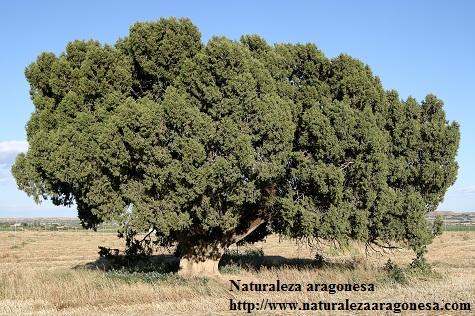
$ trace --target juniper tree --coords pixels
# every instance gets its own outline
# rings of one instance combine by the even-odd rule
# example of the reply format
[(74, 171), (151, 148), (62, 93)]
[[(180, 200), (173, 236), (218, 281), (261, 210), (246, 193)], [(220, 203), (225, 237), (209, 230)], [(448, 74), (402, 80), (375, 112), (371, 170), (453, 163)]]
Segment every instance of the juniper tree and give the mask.
[(351, 239), (378, 245), (394, 242), (406, 245), (420, 254), (431, 240), (432, 232), (425, 219), (425, 214), (436, 209), (448, 187), (454, 183), (457, 171), (455, 158), (459, 140), (459, 126), (446, 120), (442, 101), (430, 94), (421, 103), (412, 98), (401, 100), (396, 91), (385, 91), (380, 81), (364, 63), (347, 55), (329, 59), (313, 44), (268, 44), (257, 35), (243, 36), (239, 42), (213, 36), (206, 45), (201, 42), (199, 30), (188, 20), (172, 18), (132, 25), (128, 36), (111, 46), (94, 41), (72, 41), (60, 55), (42, 53), (25, 71), (35, 109), (27, 125), (28, 152), (19, 155), (12, 169), (19, 188), (38, 201), (49, 198), (56, 205), (74, 205), (84, 226), (92, 228), (104, 221), (116, 221), (132, 232), (152, 231), (155, 239), (176, 243), (182, 273), (215, 273), (222, 254), (231, 244), (244, 240), (256, 240), (270, 233), (279, 233), (295, 238), (316, 238), (343, 242)]

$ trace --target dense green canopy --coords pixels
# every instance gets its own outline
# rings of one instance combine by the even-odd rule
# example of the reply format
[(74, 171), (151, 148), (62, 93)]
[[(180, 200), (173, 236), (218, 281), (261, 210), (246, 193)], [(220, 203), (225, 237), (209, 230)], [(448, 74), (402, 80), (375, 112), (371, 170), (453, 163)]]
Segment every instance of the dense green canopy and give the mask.
[(136, 231), (155, 229), (156, 236), (183, 243), (220, 241), (224, 247), (245, 237), (251, 238), (275, 231), (295, 238), (311, 237), (341, 241), (352, 239), (373, 243), (402, 242), (416, 250), (422, 249), (431, 239), (432, 234), (424, 215), (436, 209), (448, 187), (454, 183), (457, 171), (455, 158), (459, 140), (459, 125), (447, 122), (441, 100), (430, 94), (420, 103), (412, 98), (401, 101), (396, 91), (386, 91), (367, 65), (347, 55), (329, 59), (313, 44), (268, 44), (257, 35), (243, 36), (239, 42), (215, 36), (206, 45), (201, 42), (199, 30), (188, 20), (171, 18), (149, 23), (135, 23), (128, 36), (112, 46), (92, 41), (72, 41), (62, 54), (43, 53), (26, 70), (35, 109), (27, 126), (28, 153), (19, 155), (12, 170), (19, 187), (37, 200), (50, 198), (57, 205), (76, 205), (79, 217), (85, 226), (92, 227), (103, 221), (114, 220)]

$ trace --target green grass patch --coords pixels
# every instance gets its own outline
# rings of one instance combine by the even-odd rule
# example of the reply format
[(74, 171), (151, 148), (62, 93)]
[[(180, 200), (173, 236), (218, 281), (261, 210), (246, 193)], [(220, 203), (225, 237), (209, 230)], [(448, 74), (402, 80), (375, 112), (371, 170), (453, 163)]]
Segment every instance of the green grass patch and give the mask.
[(154, 284), (165, 282), (169, 283), (178, 284), (183, 284), (187, 281), (175, 273), (164, 273), (152, 271), (146, 272), (132, 271), (125, 269), (118, 270), (112, 270), (105, 272), (105, 276), (110, 279), (118, 280), (125, 283), (129, 284), (141, 282), (141, 283)]
[(381, 281), (384, 283), (388, 283), (409, 284), (412, 280), (419, 279), (429, 280), (438, 279), (442, 277), (440, 274), (433, 270), (431, 266), (423, 259), (414, 259), (409, 265), (401, 267), (394, 263), (389, 259), (388, 260), (384, 267), (383, 266), (384, 273)]
[(475, 226), (471, 226), (453, 225), (448, 225), (443, 228), (444, 231), (457, 231), (470, 232), (474, 232), (475, 234)]

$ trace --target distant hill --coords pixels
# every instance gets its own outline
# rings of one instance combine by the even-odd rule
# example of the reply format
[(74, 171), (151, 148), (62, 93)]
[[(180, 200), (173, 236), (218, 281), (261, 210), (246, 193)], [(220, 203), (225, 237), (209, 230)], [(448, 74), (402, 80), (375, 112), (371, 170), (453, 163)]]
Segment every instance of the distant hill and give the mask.
[(80, 225), (80, 222), (78, 218), (74, 217), (0, 217), (0, 223), (19, 223), (17, 222), (24, 223), (56, 223), (64, 225), (64, 224), (75, 225)]
[(428, 214), (429, 215), (434, 214), (436, 217), (436, 215), (449, 216), (455, 216), (471, 214), (475, 215), (475, 211), (466, 211), (468, 212), (462, 211), (436, 211)]
[(445, 225), (459, 225), (468, 226), (472, 227), (475, 226), (475, 212), (466, 212), (444, 211), (435, 211), (437, 212), (432, 212), (427, 215), (427, 219), (430, 221), (434, 220), (436, 216), (441, 215), (444, 219)]

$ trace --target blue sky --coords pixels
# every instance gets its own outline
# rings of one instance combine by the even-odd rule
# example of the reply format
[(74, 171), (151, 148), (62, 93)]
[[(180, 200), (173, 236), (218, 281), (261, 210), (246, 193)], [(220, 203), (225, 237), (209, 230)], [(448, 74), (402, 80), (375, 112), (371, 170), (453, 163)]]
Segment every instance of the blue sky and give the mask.
[(130, 25), (137, 21), (153, 21), (165, 16), (188, 17), (199, 27), (204, 43), (213, 35), (222, 35), (236, 40), (243, 34), (259, 34), (270, 43), (287, 42), (315, 43), (328, 57), (334, 57), (343, 52), (365, 61), (382, 81), (385, 88), (398, 90), (402, 98), (412, 96), (419, 100), (431, 92), (444, 100), (448, 119), (458, 121), (461, 126), (461, 143), (457, 159), (460, 166), (457, 183), (447, 192), (444, 203), (439, 206), (440, 210), (475, 211), (475, 169), (472, 162), (475, 150), (471, 144), (475, 138), (475, 115), (474, 98), (471, 94), (475, 84), (475, 1), (271, 1), (162, 1), (3, 1), (0, 5), (0, 28), (3, 32), (0, 65), (0, 216), (76, 216), (76, 209), (55, 207), (46, 201), (39, 206), (18, 189), (9, 171), (15, 155), (27, 148), (24, 126), (33, 110), (23, 70), (44, 50), (60, 54), (69, 41), (77, 39), (93, 39), (112, 44), (119, 38), (126, 36)]

